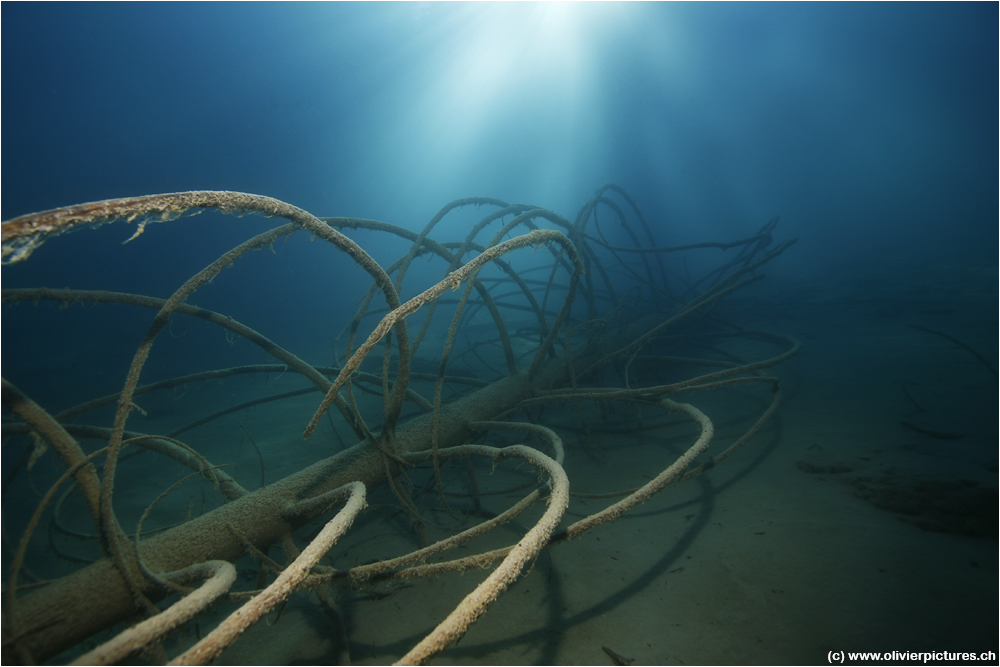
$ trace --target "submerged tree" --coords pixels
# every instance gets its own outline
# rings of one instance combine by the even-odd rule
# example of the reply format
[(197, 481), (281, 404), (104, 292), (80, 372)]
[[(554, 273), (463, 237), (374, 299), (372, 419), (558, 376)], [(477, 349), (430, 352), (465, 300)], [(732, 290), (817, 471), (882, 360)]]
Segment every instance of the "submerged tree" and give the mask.
[[(398, 660), (421, 664), (455, 643), (544, 548), (616, 519), (666, 486), (704, 473), (747, 442), (773, 415), (781, 399), (777, 379), (761, 372), (797, 353), (799, 343), (783, 335), (742, 329), (711, 312), (722, 298), (763, 276), (757, 271), (795, 241), (771, 245), (776, 218), (747, 239), (661, 248), (635, 202), (618, 186), (606, 185), (583, 205), (573, 223), (548, 210), (486, 198), (466, 198), (446, 205), (420, 233), (370, 219), (324, 218), (268, 197), (228, 192), (192, 192), (103, 201), (23, 216), (2, 224), (3, 263), (22, 262), (48, 238), (70, 230), (123, 220), (145, 225), (211, 209), (232, 214), (261, 214), (289, 221), (240, 244), (182, 283), (168, 299), (118, 292), (40, 288), (3, 290), (3, 302), (116, 303), (155, 309), (120, 391), (52, 414), (18, 389), (18, 377), (3, 379), (3, 403), (15, 420), (3, 424), (4, 438), (26, 443), (15, 474), (30, 479), (42, 496), (30, 517), (5, 500), (4, 513), (25, 529), (17, 542), (5, 543), (6, 575), (3, 623), (5, 660), (42, 661), (56, 657), (106, 665), (142, 653), (181, 664), (209, 662), (296, 589), (311, 590), (333, 626), (345, 662), (351, 645), (335, 600), (338, 590), (371, 590), (379, 585), (474, 568), (494, 569), (433, 631)], [(372, 283), (334, 344), (334, 365), (313, 365), (233, 317), (186, 303), (191, 294), (250, 251), (264, 248), (300, 230), (327, 242), (366, 271)], [(261, 487), (251, 493), (182, 435), (276, 401), (312, 404), (314, 415), (301, 425), (303, 438), (338, 438), (346, 430), (357, 442), (265, 486), (263, 455), (245, 425), (228, 429), (228, 438), (249, 441), (261, 459)], [(693, 421), (699, 431), (668, 466), (603, 509), (570, 523), (563, 518), (574, 494), (563, 464), (581, 452), (562, 446), (568, 432), (587, 444), (593, 431), (613, 427), (630, 437), (656, 434), (681, 418)], [(146, 385), (139, 381), (158, 337), (178, 315), (200, 318), (256, 345), (278, 362), (206, 369)], [(185, 412), (169, 432), (144, 433), (127, 428), (138, 398), (231, 376), (258, 376), (258, 396), (196, 419)], [(377, 520), (397, 523), (401, 511), (421, 548), (351, 567), (332, 567), (337, 541), (365, 511), (366, 494), (385, 481), (395, 500)], [(769, 389), (768, 405), (727, 445), (707, 454), (715, 428), (703, 411), (669, 396), (722, 387)], [(173, 516), (165, 529), (142, 531), (153, 507), (190, 476), (203, 478), (221, 499)], [(479, 457), (495, 465), (510, 458), (528, 462), (542, 479), (512, 470), (505, 494), (523, 489), (521, 500), (496, 515), (484, 510)], [(58, 552), (66, 536), (90, 540), (101, 549), (93, 561), (57, 578), (24, 566), (27, 552)], [(243, 605), (172, 659), (161, 646), (168, 636), (225, 596)], [(457, 559), (447, 553), (521, 516), (543, 499), (547, 507), (516, 543)], [(403, 239), (411, 245), (405, 256), (384, 267), (340, 230), (366, 230)], [(142, 449), (179, 462), (193, 472), (172, 483), (173, 466), (156, 476), (117, 475), (121, 461)], [(735, 255), (696, 280), (677, 276), (678, 257), (699, 248), (734, 249)], [(457, 243), (434, 240), (434, 227), (449, 215), (472, 206), (490, 211)], [(120, 495), (154, 487), (161, 491), (132, 526), (123, 526)], [(444, 266), (440, 279), (419, 293), (412, 290), (414, 260), (424, 255)], [(733, 339), (778, 346), (774, 356), (751, 362), (723, 347)], [(275, 394), (267, 379), (286, 370), (299, 374), (310, 386)], [(51, 448), (64, 468), (50, 479), (30, 469)], [(92, 526), (67, 525), (65, 502), (74, 487), (82, 498), (75, 516)], [(135, 624), (92, 649), (87, 638), (122, 621)], [(49, 522), (49, 545), (43, 545), (36, 527)], [(284, 563), (271, 559), (270, 546), (281, 545)], [(708, 357), (680, 356), (689, 349), (707, 351)], [(454, 493), (454, 480), (462, 478), (466, 493)], [(237, 579), (251, 583), (250, 590), (235, 591)], [(414, 336), (411, 316), (424, 318)], [(433, 357), (420, 353), (437, 343)]]

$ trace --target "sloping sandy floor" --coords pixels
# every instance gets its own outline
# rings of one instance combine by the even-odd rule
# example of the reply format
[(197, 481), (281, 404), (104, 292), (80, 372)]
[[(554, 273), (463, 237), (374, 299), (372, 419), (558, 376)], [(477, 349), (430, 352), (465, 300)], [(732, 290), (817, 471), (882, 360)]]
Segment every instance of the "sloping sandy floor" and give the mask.
[[(901, 269), (868, 278), (861, 270), (826, 284), (770, 280), (738, 295), (715, 314), (746, 325), (796, 336), (804, 345), (799, 355), (771, 372), (780, 378), (785, 398), (776, 418), (742, 450), (706, 475), (664, 491), (616, 522), (593, 529), (579, 539), (549, 548), (437, 664), (613, 664), (604, 647), (640, 664), (826, 664), (829, 651), (997, 651), (998, 602), (997, 495), (996, 268), (946, 267)], [(602, 493), (643, 485), (696, 439), (693, 423), (644, 408), (643, 425), (666, 424), (639, 437), (631, 431), (636, 415), (617, 405), (617, 420), (587, 436), (573, 407), (546, 410), (543, 422), (562, 433), (573, 492)], [(479, 571), (362, 590), (338, 590), (337, 605), (347, 627), (352, 659), (357, 664), (386, 664), (398, 659), (438, 623), (487, 574)], [(338, 448), (330, 433), (303, 443), (301, 433), (319, 398), (311, 396), (258, 406), (191, 432), (190, 443), (214, 461), (240, 463), (232, 472), (251, 490), (260, 483), (256, 455), (242, 438), (237, 416), (261, 448), (269, 483)], [(277, 614), (254, 627), (221, 657), (219, 664), (334, 664), (338, 658), (330, 624), (309, 593), (299, 593)], [(341, 569), (420, 547), (411, 523), (386, 488), (372, 489), (367, 509), (326, 561)], [(197, 415), (259, 395), (261, 378), (247, 378), (142, 400), (151, 417), (136, 417), (136, 429), (163, 433)], [(717, 433), (711, 452), (720, 451), (746, 430), (767, 405), (768, 391), (753, 388), (682, 395), (713, 419)], [(501, 512), (535, 485), (535, 472), (506, 463), (493, 472), (482, 462), (476, 472), (485, 512)], [(516, 542), (541, 512), (535, 507), (517, 521), (455, 551), (456, 558)], [(162, 486), (145, 484), (116, 488), (116, 501), (130, 526)], [(472, 509), (467, 473), (446, 474), (448, 498), (458, 514)], [(168, 497), (154, 520), (172, 520), (201, 503), (197, 489)], [(166, 470), (158, 456), (144, 454), (125, 464), (134, 480)], [(574, 498), (567, 521), (595, 512), (614, 501)], [(947, 339), (908, 324), (948, 333), (987, 356), (988, 365)], [(267, 392), (304, 386), (286, 373), (268, 378)], [(222, 602), (199, 623), (204, 631), (236, 607)], [(751, 343), (739, 351), (748, 359), (764, 358), (776, 349)], [(246, 558), (239, 588), (252, 589), (254, 565)], [(442, 511), (426, 511), (428, 519), (452, 527), (457, 521)], [(86, 525), (82, 506), (66, 508)], [(168, 652), (193, 637), (169, 640)], [(588, 422), (596, 424), (595, 406), (589, 405)], [(428, 527), (430, 540), (444, 533)]]
[[(997, 651), (997, 381), (979, 360), (945, 339), (907, 326), (913, 324), (944, 330), (996, 361), (996, 291), (970, 293), (967, 268), (945, 266), (935, 276), (915, 275), (901, 287), (860, 280), (835, 291), (805, 289), (791, 296), (761, 291), (748, 296), (748, 309), (758, 298), (760, 326), (799, 337), (805, 345), (799, 356), (777, 369), (786, 397), (776, 420), (738, 454), (700, 478), (666, 490), (624, 518), (550, 549), (437, 664), (613, 664), (602, 646), (640, 664), (827, 664), (828, 651)], [(350, 634), (352, 659), (359, 664), (391, 663), (417, 642), (486, 574), (466, 573), (371, 591), (343, 592), (338, 600)], [(677, 426), (643, 437), (565, 433), (573, 491), (601, 492), (636, 486), (661, 470), (696, 433), (691, 426)], [(256, 626), (222, 657), (225, 664), (331, 663), (335, 658), (328, 624), (307, 595), (298, 595), (286, 608), (276, 626)], [(339, 568), (417, 547), (406, 518), (361, 522), (344, 538), (334, 562)], [(712, 417), (719, 432), (714, 452), (728, 444), (764, 406), (767, 397), (720, 392), (683, 396)], [(531, 520), (525, 517), (520, 529), (508, 528), (457, 552), (459, 556), (515, 541)], [(612, 501), (574, 500), (571, 519), (593, 511)], [(517, 474), (498, 470), (482, 488), (509, 488)], [(484, 497), (484, 508), (498, 511), (514, 502), (513, 495)], [(946, 440), (903, 427), (899, 421), (962, 438)], [(369, 502), (391, 502), (376, 491)]]

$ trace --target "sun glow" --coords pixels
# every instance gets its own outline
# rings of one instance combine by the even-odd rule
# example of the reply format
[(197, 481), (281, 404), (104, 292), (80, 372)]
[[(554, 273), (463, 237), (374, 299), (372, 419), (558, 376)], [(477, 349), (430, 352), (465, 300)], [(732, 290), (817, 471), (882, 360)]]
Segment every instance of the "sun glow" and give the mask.
[[(403, 5), (390, 32), (405, 38), (391, 42), (384, 61), (396, 65), (383, 67), (371, 80), (393, 82), (382, 90), (383, 101), (373, 119), (382, 128), (380, 146), (371, 153), (375, 168), (390, 182), (411, 189), (403, 194), (412, 205), (416, 196), (434, 203), (460, 192), (490, 191), (559, 208), (561, 196), (569, 207), (582, 195), (571, 185), (607, 177), (580, 173), (583, 168), (606, 170), (604, 154), (615, 133), (604, 125), (609, 106), (619, 103), (614, 92), (620, 81), (607, 79), (622, 59), (622, 47), (649, 33), (642, 30), (641, 13), (626, 3), (418, 3)], [(651, 38), (659, 49), (674, 41), (658, 33)], [(508, 194), (504, 185), (507, 178), (516, 184)], [(409, 75), (398, 77), (399, 67)]]

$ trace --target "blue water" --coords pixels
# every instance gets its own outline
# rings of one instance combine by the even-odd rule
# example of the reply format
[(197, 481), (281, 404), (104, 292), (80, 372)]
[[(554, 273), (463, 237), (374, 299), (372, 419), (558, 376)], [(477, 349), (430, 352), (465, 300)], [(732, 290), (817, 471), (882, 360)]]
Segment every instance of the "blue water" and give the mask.
[[(191, 190), (227, 190), (267, 195), (319, 215), (380, 219), (418, 233), (448, 201), (475, 195), (543, 207), (571, 221), (602, 184), (616, 182), (637, 202), (659, 247), (747, 238), (779, 214), (773, 242), (799, 241), (762, 270), (768, 277), (731, 297), (714, 314), (750, 328), (766, 328), (803, 339), (801, 357), (771, 371), (790, 387), (785, 434), (772, 433), (775, 451), (816, 467), (840, 462), (830, 434), (875, 424), (874, 450), (903, 452), (885, 463), (916, 482), (968, 480), (974, 486), (973, 509), (952, 494), (952, 513), (926, 510), (907, 525), (993, 555), (960, 578), (959, 592), (993, 590), (992, 600), (974, 595), (961, 612), (986, 621), (979, 627), (934, 635), (942, 649), (995, 645), (997, 366), (998, 7), (995, 3), (713, 4), (609, 3), (7, 3), (2, 4), (2, 117), (0, 217), (5, 221), (32, 212), (104, 199)], [(302, 232), (242, 258), (188, 300), (241, 321), (316, 366), (343, 362), (343, 331), (370, 281), (351, 260)], [(155, 225), (124, 245), (136, 228), (121, 222), (51, 238), (24, 261), (2, 267), (3, 288), (38, 287), (115, 290), (164, 298), (232, 246), (279, 223), (256, 214), (235, 218), (207, 212)], [(64, 309), (45, 302), (3, 307), (2, 376), (52, 413), (118, 390), (154, 311), (105, 304)], [(143, 371), (142, 382), (274, 359), (206, 324), (173, 316)], [(164, 430), (274, 388), (272, 375), (232, 381), (210, 397), (136, 400)], [(735, 256), (736, 251), (696, 250), (668, 266), (674, 290)], [(405, 254), (410, 243), (375, 232), (345, 231), (385, 267)], [(490, 206), (451, 212), (430, 234), (437, 241), (460, 241)], [(266, 451), (268, 483), (327, 453)], [(445, 265), (420, 258), (408, 273), (404, 299), (440, 280)], [(807, 652), (753, 654), (734, 649), (730, 662), (810, 661)], [(469, 349), (449, 361), (454, 372), (494, 379)], [(883, 497), (901, 485), (897, 473), (858, 471), (883, 481), (880, 510), (911, 517)], [(313, 394), (288, 417), (295, 441), (319, 399)], [(5, 499), (4, 517), (20, 529), (34, 505)], [(917, 637), (957, 609), (939, 608), (923, 622), (893, 637)], [(601, 220), (613, 246), (633, 243), (606, 209)], [(245, 485), (258, 479), (240, 430), (238, 440)], [(426, 344), (421, 372), (436, 372), (441, 348)], [(643, 659), (699, 661), (699, 653), (649, 654)], [(835, 487), (867, 501), (869, 481)], [(3, 451), (5, 475), (27, 442)], [(443, 340), (448, 318), (436, 320), (429, 340)], [(110, 426), (111, 409), (81, 422)], [(619, 270), (613, 278), (623, 291), (635, 275)], [(521, 267), (548, 263), (522, 250)], [(511, 330), (532, 324), (526, 313), (512, 317)], [(472, 345), (483, 322), (477, 319), (462, 344)], [(222, 430), (191, 444), (210, 449)], [(381, 413), (374, 402), (366, 415), (376, 427)], [(376, 661), (398, 658), (389, 648)]]

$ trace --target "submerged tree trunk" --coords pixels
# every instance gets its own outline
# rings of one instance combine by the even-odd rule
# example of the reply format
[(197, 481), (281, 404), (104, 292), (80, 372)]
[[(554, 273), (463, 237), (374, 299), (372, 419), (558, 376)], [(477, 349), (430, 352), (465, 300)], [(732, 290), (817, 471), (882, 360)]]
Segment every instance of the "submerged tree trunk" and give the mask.
[[(246, 550), (238, 534), (262, 550), (289, 532), (315, 518), (318, 512), (287, 518), (286, 509), (352, 481), (361, 481), (369, 488), (385, 480), (385, 468), (380, 451), (371, 443), (360, 443), (270, 485), (228, 503), (211, 512), (142, 542), (139, 548), (142, 560), (152, 572), (170, 572), (204, 560), (237, 560)], [(136, 611), (134, 599), (121, 574), (109, 559), (105, 558), (17, 600), (14, 635), (35, 661), (45, 661), (93, 634), (127, 618)], [(475, 421), (487, 421), (517, 405), (535, 390), (553, 387), (565, 378), (566, 370), (563, 360), (553, 360), (531, 381), (524, 372), (506, 377), (442, 407), (439, 419), (439, 446), (444, 447), (466, 443), (474, 432), (467, 425)], [(394, 443), (400, 453), (420, 451), (431, 448), (432, 415), (427, 413), (399, 427)], [(156, 599), (159, 589), (151, 588), (144, 593)]]
[[(600, 243), (638, 282), (620, 297), (583, 230), (599, 204), (609, 207), (626, 227), (625, 213), (601, 193), (621, 190), (608, 184), (582, 208), (574, 225), (549, 211), (478, 198), (457, 201), (445, 207), (419, 236), (382, 223), (344, 219), (321, 221), (303, 210), (269, 198), (241, 193), (197, 191), (99, 202), (25, 216), (3, 224), (4, 260), (21, 261), (47, 237), (76, 227), (124, 219), (168, 219), (209, 207), (231, 214), (251, 211), (287, 218), (291, 223), (256, 236), (229, 251), (189, 279), (167, 301), (109, 293), (57, 291), (60, 304), (88, 298), (158, 308), (158, 312), (136, 352), (122, 393), (77, 406), (81, 410), (118, 400), (115, 423), (110, 432), (104, 476), (89, 492), (98, 534), (107, 557), (14, 600), (19, 565), (16, 561), (7, 594), (4, 623), (4, 662), (48, 660), (98, 632), (133, 617), (139, 609), (157, 612), (152, 602), (165, 596), (168, 589), (157, 577), (210, 561), (231, 561), (280, 541), (290, 553), (297, 550), (286, 537), (330, 509), (334, 490), (356, 481), (370, 488), (400, 473), (396, 461), (410, 453), (465, 444), (475, 437), (473, 422), (491, 422), (527, 405), (557, 400), (652, 400), (672, 411), (682, 407), (661, 397), (673, 392), (760, 381), (773, 387), (772, 404), (740, 439), (686, 476), (697, 475), (731, 454), (761, 428), (781, 402), (776, 379), (756, 373), (795, 354), (799, 345), (789, 338), (735, 328), (738, 335), (752, 335), (790, 345), (788, 350), (768, 360), (750, 363), (708, 360), (708, 366), (724, 368), (672, 384), (634, 388), (630, 368), (639, 350), (692, 313), (704, 316), (719, 299), (762, 276), (755, 271), (795, 241), (768, 250), (776, 218), (750, 238), (727, 244), (710, 243), (676, 247), (643, 247), (633, 235), (634, 249)], [(361, 442), (250, 494), (229, 479), (226, 505), (145, 540), (134, 550), (120, 530), (111, 501), (116, 465), (141, 370), (154, 340), (177, 311), (199, 316), (247, 339), (303, 375), (327, 395), (306, 429), (307, 437), (329, 406), (335, 405)], [(264, 247), (302, 227), (348, 254), (374, 278), (352, 323), (345, 362), (332, 383), (318, 370), (231, 318), (183, 304), (187, 296), (247, 252)], [(474, 286), (496, 326), (509, 375), (450, 403), (441, 404), (446, 365), (467, 299)], [(428, 413), (397, 427), (412, 354), (404, 319), (426, 305), (428, 318), (416, 340), (421, 340), (441, 295), (466, 283), (444, 345), (433, 402), (411, 394)], [(352, 241), (335, 230), (333, 224), (389, 231), (414, 242), (409, 255), (390, 267), (400, 283), (407, 266), (420, 252), (433, 252), (450, 263), (443, 280), (403, 303), (386, 271)], [(518, 372), (506, 325), (477, 272), (491, 261), (504, 270), (538, 320), (538, 342), (530, 370)], [(658, 287), (644, 252), (659, 254), (703, 246), (742, 247), (736, 257), (693, 284), (684, 298), (673, 297), (665, 285)], [(652, 481), (620, 501), (552, 536), (562, 510), (533, 541), (533, 551), (614, 518), (675, 480), (707, 446), (714, 428), (703, 414), (700, 443)], [(392, 331), (383, 361), (382, 391), (385, 401), (381, 434), (371, 434), (352, 398), (349, 406), (338, 390), (350, 386), (363, 358)], [(456, 254), (425, 236), (437, 221), (455, 207), (484, 204), (503, 207), (477, 225)], [(541, 301), (501, 256), (529, 245), (550, 248), (554, 264)], [(355, 331), (377, 290), (383, 291), (390, 311), (361, 346), (354, 347)], [(461, 627), (422, 655), (424, 660), (451, 645), (520, 571), (520, 559)], [(463, 259), (482, 227), (507, 215), (515, 215), (471, 260)], [(626, 389), (580, 388), (615, 360)], [(582, 275), (589, 320), (570, 322), (577, 285)], [(601, 276), (611, 311), (603, 316), (597, 313), (592, 275)], [(72, 451), (62, 456), (68, 475), (87, 460), (68, 436)], [(562, 308), (550, 319), (546, 304), (552, 289), (566, 290)], [(639, 251), (647, 276), (636, 273), (618, 254)], [(535, 217), (563, 226), (569, 235), (533, 227)], [(568, 482), (558, 462), (549, 462), (564, 483), (561, 494), (568, 501)], [(476, 566), (504, 556), (495, 551), (474, 556)], [(53, 298), (53, 294), (28, 291), (9, 298)], [(199, 473), (209, 476), (207, 464), (190, 450)], [(532, 226), (531, 232), (502, 241), (520, 225)], [(397, 351), (395, 380), (390, 384), (393, 343)], [(566, 359), (555, 356), (555, 341), (565, 346)], [(566, 285), (555, 282), (563, 268), (570, 274)], [(691, 363), (691, 359), (662, 356), (661, 361)], [(22, 433), (40, 428), (26, 418)], [(643, 226), (649, 229), (634, 203), (625, 195)], [(550, 431), (554, 449), (562, 451), (558, 436)], [(407, 559), (423, 560), (420, 550), (394, 562)], [(563, 385), (572, 385), (561, 392), (538, 393)], [(648, 286), (652, 297), (639, 298)], [(689, 405), (683, 411), (701, 415)]]

